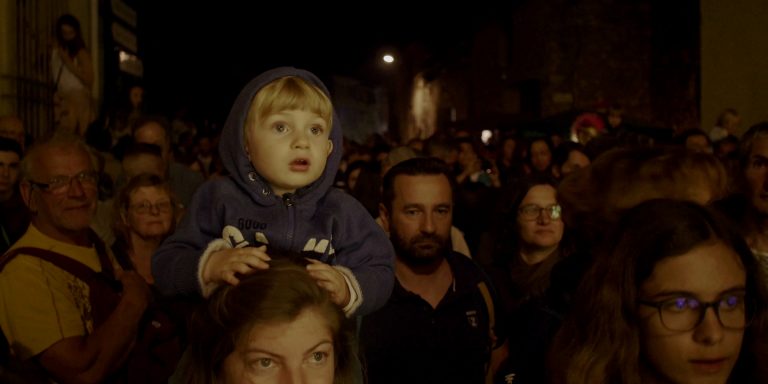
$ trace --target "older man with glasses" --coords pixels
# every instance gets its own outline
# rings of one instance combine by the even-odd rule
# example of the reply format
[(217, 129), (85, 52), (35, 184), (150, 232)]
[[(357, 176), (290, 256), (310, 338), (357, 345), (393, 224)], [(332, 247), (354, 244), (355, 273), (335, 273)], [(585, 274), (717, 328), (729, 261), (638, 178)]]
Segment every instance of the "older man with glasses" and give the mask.
[[(102, 243), (89, 228), (96, 206), (98, 177), (89, 148), (77, 137), (67, 134), (42, 139), (31, 148), (22, 162), (21, 196), (31, 212), (31, 223), (27, 231), (0, 260), (0, 317), (0, 324), (15, 357), (34, 366), (42, 366), (48, 378), (60, 382), (101, 382), (120, 368), (133, 348), (141, 319), (148, 305), (150, 290), (137, 272), (120, 270)], [(102, 317), (94, 306), (91, 278), (85, 278), (77, 270), (115, 276), (122, 286), (122, 292), (113, 309)]]

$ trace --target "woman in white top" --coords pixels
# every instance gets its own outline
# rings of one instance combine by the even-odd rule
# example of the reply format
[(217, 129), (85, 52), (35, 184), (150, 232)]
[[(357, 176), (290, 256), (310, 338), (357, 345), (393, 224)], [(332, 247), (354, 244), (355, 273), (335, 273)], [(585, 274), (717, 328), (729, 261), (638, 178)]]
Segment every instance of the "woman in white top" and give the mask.
[(79, 21), (73, 15), (65, 14), (57, 20), (55, 32), (56, 44), (53, 50), (51, 61), (51, 68), (56, 91), (54, 99), (55, 103), (55, 113), (57, 129), (62, 129), (84, 136), (89, 124), (93, 121), (93, 113), (91, 95), (91, 91), (94, 80), (93, 68), (91, 54), (87, 51), (82, 35)]

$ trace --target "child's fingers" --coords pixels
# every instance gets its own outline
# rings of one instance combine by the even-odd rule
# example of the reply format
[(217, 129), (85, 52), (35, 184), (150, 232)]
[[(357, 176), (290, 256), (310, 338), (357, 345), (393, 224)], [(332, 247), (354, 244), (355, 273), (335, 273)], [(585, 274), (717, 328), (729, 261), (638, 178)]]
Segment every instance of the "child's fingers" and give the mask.
[(307, 266), (308, 274), (315, 279), (320, 281), (333, 282), (337, 280), (335, 275), (337, 272), (328, 266), (318, 268), (314, 268), (310, 269), (311, 266)]
[(311, 267), (321, 265), (328, 265), (319, 260), (310, 258), (304, 258), (311, 264), (307, 265), (308, 270)]
[(266, 246), (256, 248), (248, 247), (244, 248), (240, 248), (236, 250), (237, 254), (245, 256), (255, 257), (263, 261), (269, 261), (272, 259), (265, 253)]
[(226, 271), (228, 272), (224, 272), (222, 277), (225, 282), (231, 285), (235, 286), (239, 284), (239, 278), (238, 280), (234, 271)]

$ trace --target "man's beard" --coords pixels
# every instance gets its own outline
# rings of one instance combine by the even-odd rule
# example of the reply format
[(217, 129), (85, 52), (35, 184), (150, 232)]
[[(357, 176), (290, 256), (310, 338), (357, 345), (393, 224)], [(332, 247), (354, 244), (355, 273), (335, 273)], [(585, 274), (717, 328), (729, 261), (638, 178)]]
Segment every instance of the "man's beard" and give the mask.
[[(420, 234), (414, 237), (409, 241), (405, 239), (395, 230), (390, 233), (390, 237), (397, 257), (404, 263), (410, 266), (417, 267), (422, 267), (437, 264), (440, 260), (444, 259), (446, 255), (451, 249), (450, 237), (444, 238), (435, 234)], [(425, 247), (427, 244), (432, 246)]]

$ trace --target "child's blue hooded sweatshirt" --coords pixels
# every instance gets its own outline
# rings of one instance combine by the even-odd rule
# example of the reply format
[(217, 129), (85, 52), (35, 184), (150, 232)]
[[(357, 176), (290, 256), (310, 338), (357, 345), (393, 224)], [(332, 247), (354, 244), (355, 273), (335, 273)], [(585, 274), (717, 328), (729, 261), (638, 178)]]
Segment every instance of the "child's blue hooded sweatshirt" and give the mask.
[(342, 134), (339, 120), (334, 111), (332, 130), (330, 134), (333, 147), (322, 176), (311, 184), (283, 197), (274, 195), (268, 183), (257, 174), (246, 153), (243, 129), (253, 96), (265, 85), (281, 77), (296, 76), (319, 88), (330, 97), (328, 90), (318, 78), (310, 72), (290, 67), (281, 67), (266, 72), (251, 80), (239, 94), (223, 128), (219, 148), (223, 164), (230, 173), (228, 177), (208, 181), (199, 188), (175, 233), (163, 242), (153, 256), (152, 269), (156, 287), (166, 296), (198, 292), (207, 294), (210, 288), (201, 286), (200, 274), (201, 258), (207, 258), (213, 251), (229, 247), (258, 246), (267, 243), (267, 255), (272, 250), (302, 254), (335, 266), (351, 281), (352, 294), (363, 298), (355, 314), (365, 315), (383, 306), (390, 296), (394, 282), (394, 251), (388, 237), (359, 202), (344, 192), (332, 187), (342, 156)]

